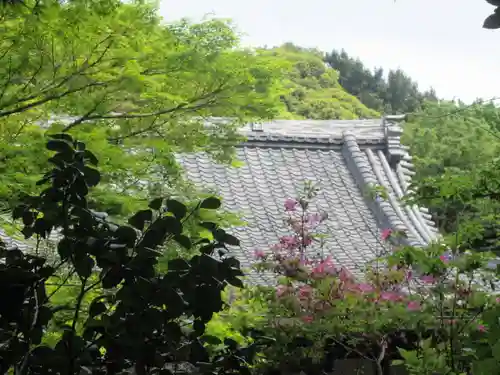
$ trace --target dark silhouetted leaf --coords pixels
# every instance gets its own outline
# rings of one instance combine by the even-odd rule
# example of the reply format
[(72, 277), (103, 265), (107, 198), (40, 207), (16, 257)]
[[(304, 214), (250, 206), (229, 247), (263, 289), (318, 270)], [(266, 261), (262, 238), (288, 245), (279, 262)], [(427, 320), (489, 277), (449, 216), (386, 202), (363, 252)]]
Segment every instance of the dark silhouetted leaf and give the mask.
[(176, 218), (181, 219), (185, 217), (187, 213), (187, 207), (182, 203), (176, 200), (175, 200), (170, 199), (166, 201), (166, 205), (169, 212), (171, 212)]
[(84, 255), (76, 256), (74, 260), (74, 263), (75, 269), (78, 275), (83, 278), (87, 278), (91, 275), (93, 268), (95, 264), (94, 260), (89, 256), (85, 254)]
[(154, 210), (158, 210), (162, 207), (163, 201), (165, 199), (161, 198), (156, 198), (149, 202), (148, 207)]
[(92, 187), (98, 185), (101, 177), (99, 171), (93, 168), (92, 168), (85, 166), (84, 169), (84, 177), (86, 182), (89, 187)]
[(144, 230), (144, 229), (146, 222), (151, 222), (153, 217), (152, 212), (151, 210), (143, 210), (139, 211), (130, 218), (129, 217), (128, 223), (135, 228), (140, 230)]
[(84, 150), (83, 153), (83, 155), (85, 159), (89, 163), (95, 166), (99, 165), (98, 164), (98, 160), (96, 156), (90, 151), (88, 150)]
[(496, 6), (500, 7), (500, 0), (486, 0), (488, 3), (494, 6)]
[(71, 255), (73, 251), (73, 243), (68, 238), (64, 238), (59, 241), (57, 248), (58, 252), (58, 253), (61, 258), (61, 260), (65, 260), (69, 258)]
[(226, 233), (224, 237), (224, 238), (223, 242), (229, 245), (236, 246), (240, 246), (240, 242), (239, 239), (234, 236), (231, 235)]
[(48, 150), (59, 152), (65, 154), (72, 154), (74, 151), (72, 145), (66, 141), (59, 139), (54, 139), (48, 141), (46, 146)]
[(133, 228), (126, 226), (121, 226), (114, 232), (114, 236), (116, 236), (119, 240), (121, 242), (125, 244), (130, 247), (133, 247), (137, 238), (137, 234), (135, 230)]
[(23, 204), (17, 206), (13, 209), (12, 216), (13, 220), (16, 220), (22, 217), (24, 212), (28, 209), (28, 206), (27, 206)]
[(76, 141), (76, 144), (75, 148), (79, 151), (83, 151), (87, 148), (86, 147), (85, 143), (80, 141)]
[(217, 209), (221, 206), (221, 202), (218, 198), (214, 197), (209, 197), (202, 201), (200, 205), (200, 208), (209, 209)]
[(226, 237), (226, 232), (222, 229), (218, 229), (213, 232), (214, 239), (220, 242), (224, 242)]
[(123, 274), (122, 269), (117, 267), (114, 267), (109, 270), (101, 272), (101, 278), (103, 274), (104, 276), (102, 279), (102, 287), (106, 289), (108, 289), (116, 287), (123, 279)]
[(35, 233), (39, 234), (42, 238), (47, 238), (51, 231), (52, 227), (49, 222), (42, 217), (37, 219), (36, 220), (34, 224), (34, 229)]
[(206, 324), (199, 320), (195, 320), (193, 324), (193, 328), (196, 335), (199, 336), (203, 335), (205, 331), (206, 326), (204, 325)]
[(46, 279), (53, 275), (55, 271), (54, 267), (49, 266), (45, 266), (40, 269), (38, 273), (41, 277)]
[(488, 29), (499, 29), (500, 27), (500, 14), (495, 12), (496, 13), (492, 14), (485, 19), (483, 24), (483, 28)]
[(174, 259), (168, 262), (168, 271), (178, 271), (176, 272), (182, 271), (186, 271), (190, 269), (190, 265), (189, 264), (186, 260), (182, 259)]
[(30, 211), (24, 211), (22, 218), (23, 224), (27, 226), (31, 226), (34, 222), (36, 216), (34, 212)]
[(175, 241), (179, 243), (180, 245), (189, 250), (190, 249), (192, 248), (192, 243), (189, 237), (188, 237), (184, 235), (178, 235), (174, 237)]
[(25, 226), (21, 231), (21, 232), (25, 237), (25, 239), (31, 238), (32, 237), (34, 233), (34, 229), (31, 227)]
[(215, 223), (211, 222), (201, 222), (199, 225), (213, 232), (214, 231), (217, 229), (217, 225)]
[(159, 225), (160, 225), (165, 228), (166, 232), (175, 235), (180, 235), (182, 232), (182, 225), (180, 221), (176, 218), (172, 216), (165, 216), (158, 220)]
[(73, 144), (74, 142), (74, 141), (71, 135), (67, 133), (56, 133), (54, 134), (49, 134), (48, 137), (54, 139), (59, 140), (63, 140), (69, 143), (69, 144)]
[(230, 348), (230, 349), (235, 350), (238, 346), (237, 342), (234, 340), (230, 338), (225, 338), (224, 340), (224, 344)]
[(211, 335), (206, 335), (202, 336), (202, 338), (203, 341), (210, 345), (218, 345), (222, 344), (222, 342), (218, 337)]
[(215, 245), (211, 243), (208, 244), (203, 246), (198, 250), (203, 254), (209, 255), (212, 254), (215, 249)]
[(244, 284), (243, 284), (242, 280), (236, 277), (229, 277), (227, 280), (228, 283), (233, 286), (240, 288), (244, 288)]
[(92, 318), (103, 313), (107, 310), (106, 306), (103, 302), (99, 301), (93, 301), (90, 306), (89, 309), (89, 316)]

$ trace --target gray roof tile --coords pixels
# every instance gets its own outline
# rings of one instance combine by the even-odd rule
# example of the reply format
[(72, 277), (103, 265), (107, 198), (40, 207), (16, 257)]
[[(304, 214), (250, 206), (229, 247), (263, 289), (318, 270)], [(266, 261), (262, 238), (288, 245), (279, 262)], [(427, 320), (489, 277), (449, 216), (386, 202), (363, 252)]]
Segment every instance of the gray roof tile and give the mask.
[[(398, 125), (392, 123), (390, 135), (386, 134), (384, 121), (377, 120), (363, 121), (282, 121), (262, 124), (262, 131), (251, 131), (250, 126), (243, 130), (248, 140), (237, 147), (236, 157), (244, 163), (240, 168), (218, 165), (203, 153), (179, 156), (179, 160), (194, 183), (201, 187), (208, 185), (215, 186), (222, 197), (226, 209), (241, 213), (248, 225), (233, 229), (241, 239), (241, 248), (233, 250), (241, 261), (242, 267), (249, 268), (253, 263), (253, 252), (257, 249), (266, 250), (278, 241), (280, 236), (288, 233), (284, 220), (283, 205), (284, 198), (296, 196), (305, 180), (312, 180), (322, 188), (311, 209), (328, 212), (329, 216), (322, 229), (327, 235), (324, 252), (330, 255), (339, 264), (346, 267), (356, 274), (372, 259), (388, 250), (387, 245), (380, 240), (381, 231), (386, 228), (405, 229), (408, 234), (408, 243), (422, 247), (438, 237), (429, 216), (424, 217), (420, 209), (403, 207), (398, 199), (406, 192), (412, 166), (407, 151), (399, 145)], [(366, 184), (382, 185), (387, 191), (390, 198), (386, 201), (373, 201), (364, 194)], [(249, 280), (258, 283), (265, 283), (272, 279), (249, 271)], [(397, 154), (404, 151), (403, 158), (392, 159), (394, 149)], [(202, 170), (203, 179), (193, 171)]]

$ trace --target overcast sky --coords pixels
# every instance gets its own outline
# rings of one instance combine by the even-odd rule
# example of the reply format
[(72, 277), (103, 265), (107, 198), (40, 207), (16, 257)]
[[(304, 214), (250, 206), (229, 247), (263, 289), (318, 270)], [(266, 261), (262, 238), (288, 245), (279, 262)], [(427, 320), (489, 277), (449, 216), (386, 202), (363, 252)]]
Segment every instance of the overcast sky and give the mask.
[(301, 46), (316, 47), (325, 51), (343, 48), (351, 55), (360, 57), (367, 67), (381, 66), (386, 69), (400, 67), (419, 83), (422, 89), (433, 86), (440, 97), (449, 98), (457, 97), (468, 102), (477, 98), (489, 99), (500, 94), (500, 32), (482, 29), (482, 21), (494, 10), (485, 0), (306, 0), (161, 0), (161, 14), (169, 22), (185, 17), (198, 21), (205, 17), (231, 18), (244, 35), (243, 44), (258, 46), (275, 46), (289, 41)]

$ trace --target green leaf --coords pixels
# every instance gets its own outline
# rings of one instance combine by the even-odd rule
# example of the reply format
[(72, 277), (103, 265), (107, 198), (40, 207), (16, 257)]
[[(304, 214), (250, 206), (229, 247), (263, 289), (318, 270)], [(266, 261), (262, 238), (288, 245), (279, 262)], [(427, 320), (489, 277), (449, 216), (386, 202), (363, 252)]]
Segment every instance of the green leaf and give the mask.
[(162, 207), (163, 201), (165, 199), (161, 198), (155, 198), (155, 199), (151, 201), (148, 205), (148, 207), (154, 210), (158, 210)]
[(151, 222), (152, 220), (153, 215), (151, 210), (142, 210), (140, 211), (139, 211), (130, 218), (129, 217), (128, 223), (135, 228), (142, 231), (144, 229), (146, 222)]
[(172, 213), (176, 218), (181, 219), (185, 217), (187, 213), (187, 207), (182, 203), (176, 200), (170, 199), (166, 200), (166, 204), (168, 211)]
[(207, 209), (216, 209), (220, 208), (221, 204), (221, 202), (218, 198), (214, 197), (209, 197), (202, 201), (200, 205), (200, 208)]

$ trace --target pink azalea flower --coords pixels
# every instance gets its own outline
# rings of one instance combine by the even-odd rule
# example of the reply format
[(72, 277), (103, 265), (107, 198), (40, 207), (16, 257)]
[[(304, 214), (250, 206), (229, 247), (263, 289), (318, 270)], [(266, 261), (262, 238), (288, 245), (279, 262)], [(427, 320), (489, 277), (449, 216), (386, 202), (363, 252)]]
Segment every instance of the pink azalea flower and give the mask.
[(431, 284), (435, 282), (435, 278), (431, 275), (425, 275), (420, 277), (420, 280), (424, 282), (424, 283)]
[(391, 301), (397, 301), (401, 299), (401, 297), (399, 294), (392, 292), (382, 292), (380, 296), (380, 297), (382, 300)]
[(322, 215), (318, 214), (320, 213), (315, 213), (310, 215), (309, 215), (307, 219), (307, 224), (312, 227), (313, 227), (319, 224), (322, 220)]
[(417, 301), (409, 301), (407, 305), (407, 309), (411, 311), (416, 311), (421, 309), (421, 306), (419, 302)]
[(284, 236), (280, 238), (280, 242), (283, 247), (290, 250), (296, 248), (300, 243), (300, 242), (296, 236)]
[(369, 293), (374, 291), (374, 287), (372, 285), (365, 283), (360, 283), (362, 284), (358, 284), (357, 287), (361, 292), (365, 293)]
[(295, 211), (298, 204), (298, 201), (292, 198), (287, 198), (284, 204), (286, 212), (287, 211)]
[(312, 288), (309, 286), (303, 286), (299, 288), (299, 298), (304, 299), (306, 299), (310, 297), (312, 293)]
[(308, 246), (312, 244), (313, 240), (311, 236), (305, 236), (303, 239), (303, 245)]
[(339, 277), (342, 282), (345, 282), (350, 280), (352, 276), (351, 275), (349, 271), (344, 268), (342, 268), (339, 274)]
[(486, 326), (485, 326), (481, 324), (480, 323), (477, 327), (478, 331), (482, 332), (486, 332), (487, 330)]
[(312, 270), (313, 275), (324, 274), (330, 274), (334, 272), (335, 271), (335, 267), (332, 261), (331, 257), (327, 257), (326, 259), (319, 262)]
[(307, 323), (311, 323), (313, 321), (313, 317), (309, 315), (305, 316), (304, 316), (301, 318), (303, 322)]
[(496, 299), (496, 303), (500, 303), (500, 297), (497, 297)]
[(388, 240), (391, 235), (392, 235), (393, 231), (393, 230), (389, 228), (382, 230), (381, 239), (384, 241)]
[(265, 254), (264, 251), (260, 250), (255, 250), (254, 253), (254, 257), (257, 259), (261, 259), (265, 258)]
[(281, 297), (288, 291), (288, 287), (283, 285), (278, 285), (278, 287), (276, 289), (276, 295), (277, 297)]
[(446, 264), (447, 263), (450, 261), (450, 256), (445, 254), (441, 255), (439, 258), (442, 262)]

